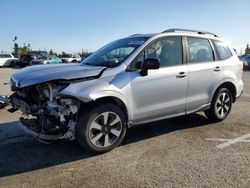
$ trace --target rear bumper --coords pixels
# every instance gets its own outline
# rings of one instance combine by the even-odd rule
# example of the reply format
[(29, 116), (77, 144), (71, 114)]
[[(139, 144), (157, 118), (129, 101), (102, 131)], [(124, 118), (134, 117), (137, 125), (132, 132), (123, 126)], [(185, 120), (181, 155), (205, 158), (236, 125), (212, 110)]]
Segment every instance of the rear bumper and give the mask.
[(243, 89), (237, 97), (236, 95), (236, 101), (239, 100), (243, 93)]
[(244, 84), (242, 80), (242, 78), (237, 84), (237, 91), (235, 99), (235, 101), (240, 98), (243, 93), (244, 88)]

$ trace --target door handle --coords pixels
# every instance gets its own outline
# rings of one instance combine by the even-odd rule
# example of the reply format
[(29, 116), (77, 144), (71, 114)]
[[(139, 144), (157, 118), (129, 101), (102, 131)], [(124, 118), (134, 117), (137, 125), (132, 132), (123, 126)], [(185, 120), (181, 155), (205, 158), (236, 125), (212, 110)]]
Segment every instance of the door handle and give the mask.
[(177, 78), (182, 78), (188, 75), (184, 72), (180, 72), (177, 74)]
[(221, 67), (217, 66), (214, 68), (214, 72), (215, 71), (217, 72), (221, 70)]

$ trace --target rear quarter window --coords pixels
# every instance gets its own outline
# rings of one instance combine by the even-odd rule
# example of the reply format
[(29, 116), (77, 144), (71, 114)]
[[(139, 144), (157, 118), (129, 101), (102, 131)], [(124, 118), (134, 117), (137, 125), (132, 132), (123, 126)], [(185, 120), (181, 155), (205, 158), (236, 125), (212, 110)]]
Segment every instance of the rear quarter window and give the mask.
[(213, 44), (218, 58), (218, 60), (225, 60), (231, 57), (232, 55), (231, 51), (230, 50), (226, 44), (224, 42), (218, 41), (213, 40)]

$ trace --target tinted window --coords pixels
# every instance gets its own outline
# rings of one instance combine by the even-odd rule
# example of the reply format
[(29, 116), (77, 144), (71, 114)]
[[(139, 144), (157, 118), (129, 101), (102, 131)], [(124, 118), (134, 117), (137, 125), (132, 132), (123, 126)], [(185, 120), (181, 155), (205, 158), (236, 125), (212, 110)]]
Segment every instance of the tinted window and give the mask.
[[(138, 65), (138, 61), (142, 63), (145, 59), (149, 58), (153, 58), (161, 60), (160, 61), (160, 67), (162, 67), (173, 66), (182, 64), (182, 44), (181, 37), (166, 37), (157, 40), (152, 43), (143, 50), (135, 60), (134, 63)], [(132, 69), (140, 69), (140, 67), (136, 67), (136, 65), (133, 67), (132, 65)]]
[(191, 63), (206, 62), (213, 61), (213, 54), (212, 49), (208, 40), (207, 39), (203, 39), (195, 38), (188, 37), (187, 39), (188, 45), (188, 62)]
[(232, 56), (232, 54), (230, 50), (229, 49), (226, 44), (220, 41), (213, 41), (213, 42), (217, 56), (219, 60), (223, 60), (227, 59)]

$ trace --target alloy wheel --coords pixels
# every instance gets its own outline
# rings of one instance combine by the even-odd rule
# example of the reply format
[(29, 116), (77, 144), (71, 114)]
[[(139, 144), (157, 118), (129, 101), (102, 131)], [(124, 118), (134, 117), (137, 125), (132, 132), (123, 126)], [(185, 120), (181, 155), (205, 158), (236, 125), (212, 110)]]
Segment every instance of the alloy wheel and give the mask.
[(89, 128), (89, 134), (90, 142), (95, 146), (99, 147), (104, 148), (108, 147), (112, 145), (117, 141), (120, 136), (122, 132), (122, 123), (121, 119), (116, 113), (112, 112), (108, 111), (110, 112), (104, 112), (100, 114), (94, 119)]
[(231, 107), (231, 99), (228, 93), (224, 92), (220, 94), (216, 101), (215, 108), (215, 110), (218, 116), (221, 118), (225, 117), (229, 112)]

